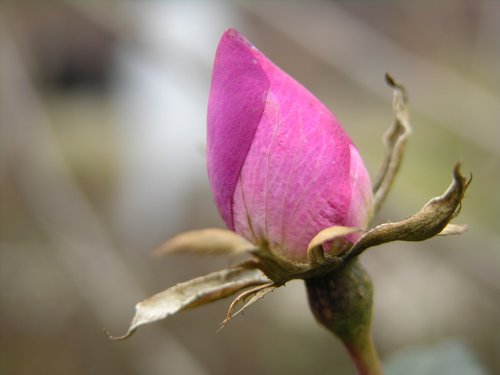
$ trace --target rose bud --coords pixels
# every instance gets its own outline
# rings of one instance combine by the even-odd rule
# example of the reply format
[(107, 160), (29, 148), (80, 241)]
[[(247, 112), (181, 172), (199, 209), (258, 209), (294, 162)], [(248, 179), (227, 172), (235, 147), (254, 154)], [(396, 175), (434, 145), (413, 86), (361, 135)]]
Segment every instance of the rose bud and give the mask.
[[(295, 260), (305, 260), (307, 247), (312, 238), (325, 227), (340, 226), (365, 228), (372, 215), (372, 189), (370, 179), (362, 159), (352, 142), (330, 110), (305, 88), (273, 63), (235, 30), (229, 28), (222, 37), (216, 52), (208, 106), (207, 153), (209, 180), (218, 209), (227, 227), (261, 247)], [(355, 242), (361, 234), (355, 233), (346, 237), (348, 241)]]
[(371, 334), (373, 287), (369, 277), (356, 258), (366, 249), (392, 241), (422, 241), (437, 235), (461, 234), (467, 226), (448, 223), (459, 213), (464, 195), (471, 181), (460, 174), (460, 162), (454, 167), (452, 183), (442, 195), (431, 199), (417, 212), (401, 221), (380, 224), (366, 231), (373, 212), (377, 212), (388, 193), (401, 163), (406, 143), (411, 131), (405, 88), (387, 73), (386, 81), (393, 90), (393, 110), (395, 119), (384, 137), (386, 154), (372, 192), (371, 182), (363, 162), (355, 147), (332, 113), (306, 89), (276, 66), (235, 30), (228, 30), (223, 34), (216, 53), (208, 109), (208, 176), (218, 209), (230, 230), (210, 228), (185, 232), (175, 236), (162, 245), (156, 254), (183, 252), (198, 254), (251, 255), (248, 259), (228, 268), (177, 284), (136, 304), (135, 315), (125, 335), (116, 337), (106, 332), (111, 339), (127, 339), (141, 326), (161, 320), (185, 310), (213, 302), (237, 293), (220, 328), (254, 303), (292, 279), (305, 279), (310, 307), (318, 322), (328, 329), (344, 343), (360, 374), (381, 374), (382, 370)]

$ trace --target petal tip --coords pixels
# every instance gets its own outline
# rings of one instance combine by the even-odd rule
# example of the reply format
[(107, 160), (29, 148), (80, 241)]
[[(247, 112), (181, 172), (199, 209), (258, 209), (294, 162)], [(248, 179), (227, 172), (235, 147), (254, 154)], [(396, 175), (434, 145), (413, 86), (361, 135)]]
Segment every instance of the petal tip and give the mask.
[(228, 28), (224, 33), (221, 39), (222, 40), (226, 38), (227, 38), (240, 42), (245, 45), (251, 48), (255, 48), (255, 46), (235, 28)]
[(233, 229), (234, 225), (232, 215), (232, 200), (239, 174), (251, 144), (265, 107), (265, 97), (270, 85), (269, 80), (261, 66), (255, 63), (256, 59), (252, 49), (252, 44), (248, 41), (235, 29), (228, 29), (223, 35), (218, 45), (214, 63), (211, 87), (209, 97), (207, 120), (207, 159), (209, 180), (214, 194), (216, 204), (222, 217), (228, 228)]

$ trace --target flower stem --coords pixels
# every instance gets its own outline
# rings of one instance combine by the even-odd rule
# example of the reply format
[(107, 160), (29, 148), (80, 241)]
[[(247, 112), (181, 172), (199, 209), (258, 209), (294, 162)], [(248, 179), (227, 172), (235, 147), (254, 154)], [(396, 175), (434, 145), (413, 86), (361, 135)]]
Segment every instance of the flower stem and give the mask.
[(369, 331), (365, 336), (354, 342), (349, 342), (343, 341), (360, 375), (382, 375), (383, 373), (378, 355)]
[(344, 344), (358, 370), (359, 375), (382, 375), (382, 369), (371, 335), (371, 326), (373, 295), (373, 287), (370, 279), (356, 258), (354, 258), (341, 267), (324, 276), (305, 280), (306, 284), (310, 307), (317, 321), (336, 335)]

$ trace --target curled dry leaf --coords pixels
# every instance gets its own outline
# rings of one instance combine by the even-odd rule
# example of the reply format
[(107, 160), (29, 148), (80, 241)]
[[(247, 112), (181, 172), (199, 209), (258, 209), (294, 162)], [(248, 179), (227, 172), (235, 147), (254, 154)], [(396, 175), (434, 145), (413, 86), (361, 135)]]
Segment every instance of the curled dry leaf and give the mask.
[(223, 229), (213, 228), (207, 229), (195, 230), (182, 233), (173, 237), (157, 249), (154, 254), (160, 255), (178, 252), (189, 252), (197, 254), (238, 255), (246, 253), (255, 249), (256, 247), (246, 239), (232, 231)]
[(216, 272), (178, 284), (143, 301), (137, 304), (135, 308), (135, 315), (126, 334), (119, 337), (113, 337), (108, 334), (110, 338), (119, 340), (129, 338), (139, 326), (159, 321), (180, 311), (188, 309), (219, 300), (242, 290), (246, 288), (258, 285), (266, 285), (271, 282), (260, 270), (241, 267), (237, 267)]
[[(421, 241), (439, 234), (447, 225), (450, 220), (456, 215), (460, 208), (462, 199), (469, 182), (461, 175), (459, 170), (460, 164), (456, 164), (453, 174), (454, 178), (450, 186), (442, 196), (431, 199), (422, 209), (412, 216), (400, 222), (381, 224), (366, 233), (348, 252), (347, 257), (357, 256), (366, 249), (384, 243), (398, 240), (409, 241)], [(455, 226), (448, 229), (449, 235), (454, 228), (456, 230), (460, 228)]]
[[(313, 238), (310, 242), (307, 249), (307, 255), (309, 260), (313, 263), (321, 263), (324, 258), (323, 244), (326, 242), (334, 241), (339, 239), (343, 241), (346, 236), (353, 233), (363, 231), (359, 228), (348, 227), (342, 226), (333, 226), (322, 230), (315, 236)], [(327, 253), (331, 256), (336, 256), (345, 250), (345, 246), (332, 246), (330, 251)]]
[(247, 308), (270, 292), (279, 287), (279, 286), (271, 282), (266, 284), (260, 285), (250, 289), (243, 292), (232, 302), (230, 306), (226, 317), (218, 330), (218, 332), (225, 327), (225, 326), (232, 318), (241, 313)]
[(385, 158), (373, 185), (374, 201), (374, 213), (378, 212), (388, 193), (393, 183), (402, 161), (405, 148), (408, 139), (411, 134), (411, 126), (409, 120), (409, 112), (407, 102), (407, 98), (404, 86), (399, 83), (390, 75), (386, 74), (386, 81), (389, 86), (393, 88), (393, 112), (395, 118), (393, 124), (384, 135), (384, 143), (386, 150)]

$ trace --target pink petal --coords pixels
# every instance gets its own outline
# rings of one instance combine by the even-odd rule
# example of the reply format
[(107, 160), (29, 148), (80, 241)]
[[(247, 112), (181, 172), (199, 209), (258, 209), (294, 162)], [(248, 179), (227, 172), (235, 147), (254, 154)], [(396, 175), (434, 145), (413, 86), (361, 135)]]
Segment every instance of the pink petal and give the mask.
[(253, 139), (258, 125), (264, 111), (266, 94), (269, 87), (269, 81), (262, 67), (258, 64), (252, 51), (254, 47), (235, 30), (229, 29), (222, 37), (216, 53), (208, 106), (207, 155), (208, 174), (216, 204), (224, 221), (229, 228), (233, 229), (232, 200), (240, 171)]
[[(362, 160), (349, 138), (331, 112), (305, 88), (277, 67), (235, 30), (228, 30), (222, 37), (216, 55), (208, 108), (208, 173), (216, 203), (227, 226), (259, 245), (268, 245), (273, 250), (292, 258), (304, 260), (308, 243), (322, 229), (336, 225), (364, 227), (371, 214), (372, 197), (370, 180)], [(348, 240), (355, 241), (357, 235), (352, 235)]]
[[(351, 194), (351, 201), (346, 220), (344, 224), (346, 226), (365, 228), (372, 216), (372, 188), (371, 181), (362, 159), (354, 145), (350, 145), (350, 172)], [(348, 239), (352, 242), (356, 242), (362, 234), (360, 233), (356, 233), (349, 236)]]
[(350, 160), (351, 154), (350, 149), (351, 141), (331, 112), (306, 89), (276, 66), (257, 50), (251, 49), (270, 81), (265, 110), (244, 164), (235, 190), (233, 212), (236, 231), (258, 243), (269, 243), (271, 247), (293, 258), (305, 258), (308, 242), (322, 229), (334, 225), (345, 225), (351, 201)]

